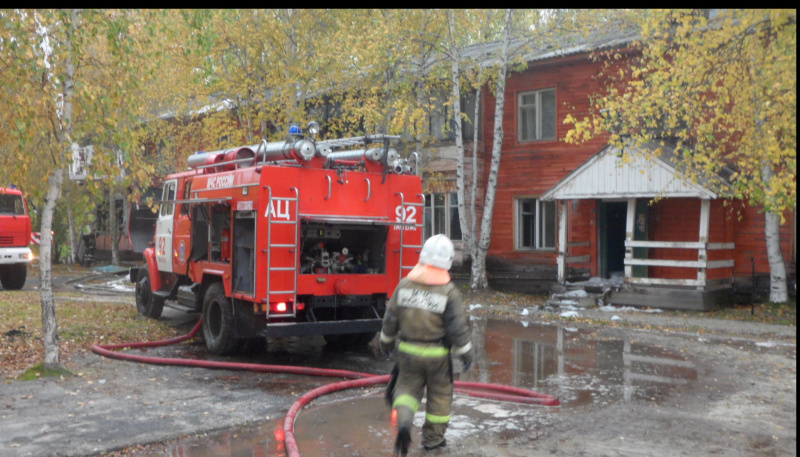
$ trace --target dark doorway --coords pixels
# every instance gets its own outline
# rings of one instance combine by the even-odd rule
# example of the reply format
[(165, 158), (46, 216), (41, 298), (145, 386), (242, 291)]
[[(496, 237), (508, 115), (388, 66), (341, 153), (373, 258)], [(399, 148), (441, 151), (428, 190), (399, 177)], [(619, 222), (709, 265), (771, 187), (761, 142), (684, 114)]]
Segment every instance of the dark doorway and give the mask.
[(624, 272), (627, 202), (623, 201), (617, 202), (609, 202), (601, 201), (599, 207), (599, 232), (600, 251), (599, 255), (600, 269), (600, 275), (604, 278), (610, 278), (613, 274), (622, 276)]

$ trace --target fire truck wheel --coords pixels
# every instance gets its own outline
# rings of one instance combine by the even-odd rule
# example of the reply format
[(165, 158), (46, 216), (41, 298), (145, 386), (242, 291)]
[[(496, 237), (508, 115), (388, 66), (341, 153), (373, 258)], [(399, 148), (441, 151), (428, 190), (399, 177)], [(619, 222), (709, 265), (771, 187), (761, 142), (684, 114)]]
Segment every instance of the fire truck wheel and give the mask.
[(203, 334), (206, 345), (210, 352), (217, 355), (227, 355), (237, 352), (241, 345), (241, 341), (235, 338), (235, 325), (233, 308), (229, 298), (225, 294), (224, 285), (220, 282), (215, 282), (208, 287), (205, 294), (203, 306)]
[(0, 282), (5, 290), (18, 290), (22, 289), (26, 281), (27, 273), (27, 264), (14, 264), (0, 270)]
[(161, 316), (164, 304), (164, 298), (154, 295), (152, 290), (149, 273), (146, 268), (141, 268), (138, 273), (135, 288), (135, 297), (138, 313), (144, 316), (157, 319)]

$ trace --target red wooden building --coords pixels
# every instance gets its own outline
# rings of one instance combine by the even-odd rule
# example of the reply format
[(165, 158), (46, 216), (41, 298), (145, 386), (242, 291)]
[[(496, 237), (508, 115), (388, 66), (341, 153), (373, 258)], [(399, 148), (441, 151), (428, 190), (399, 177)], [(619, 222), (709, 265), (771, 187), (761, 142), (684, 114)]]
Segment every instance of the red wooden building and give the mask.
[[(550, 50), (529, 54), (527, 70), (509, 75), (505, 91), (504, 133), (491, 240), (487, 264), (491, 287), (529, 292), (547, 292), (554, 283), (568, 284), (592, 278), (619, 279), (608, 303), (707, 310), (730, 301), (734, 292), (750, 288), (754, 271), (768, 285), (770, 268), (767, 258), (763, 213), (743, 202), (726, 200), (700, 183), (683, 182), (668, 159), (636, 160), (622, 165), (618, 151), (607, 144), (607, 138), (599, 137), (578, 146), (563, 141), (570, 126), (563, 123), (567, 113), (581, 119), (591, 111), (590, 96), (602, 90), (601, 64), (591, 59), (591, 50), (614, 48), (626, 51), (633, 37), (620, 35), (579, 46), (571, 46), (562, 52)], [(795, 219), (793, 211), (780, 230), (782, 251), (790, 279), (790, 293), (794, 293)], [(493, 138), (495, 96), (485, 89), (483, 105), (484, 173), (488, 172)]]

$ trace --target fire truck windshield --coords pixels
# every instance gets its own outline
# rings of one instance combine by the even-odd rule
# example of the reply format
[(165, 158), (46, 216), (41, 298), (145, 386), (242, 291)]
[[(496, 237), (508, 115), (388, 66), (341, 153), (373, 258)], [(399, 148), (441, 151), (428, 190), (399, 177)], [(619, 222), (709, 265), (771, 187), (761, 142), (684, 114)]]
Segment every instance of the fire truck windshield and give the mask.
[(22, 197), (18, 195), (0, 194), (0, 215), (24, 215), (24, 208), (23, 204)]

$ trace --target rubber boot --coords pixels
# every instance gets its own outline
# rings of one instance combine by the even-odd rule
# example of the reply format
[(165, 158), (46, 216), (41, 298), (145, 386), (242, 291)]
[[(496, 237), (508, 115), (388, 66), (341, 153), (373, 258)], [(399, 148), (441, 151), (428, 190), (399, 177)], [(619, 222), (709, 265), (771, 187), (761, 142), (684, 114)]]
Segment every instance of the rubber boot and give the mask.
[(442, 442), (436, 445), (430, 446), (424, 446), (424, 448), (426, 451), (430, 451), (446, 447), (446, 439), (443, 439)]
[(401, 426), (398, 431), (398, 432), (395, 444), (395, 449), (396, 455), (401, 456), (407, 456), (409, 446), (411, 441), (410, 430), (405, 426)]

